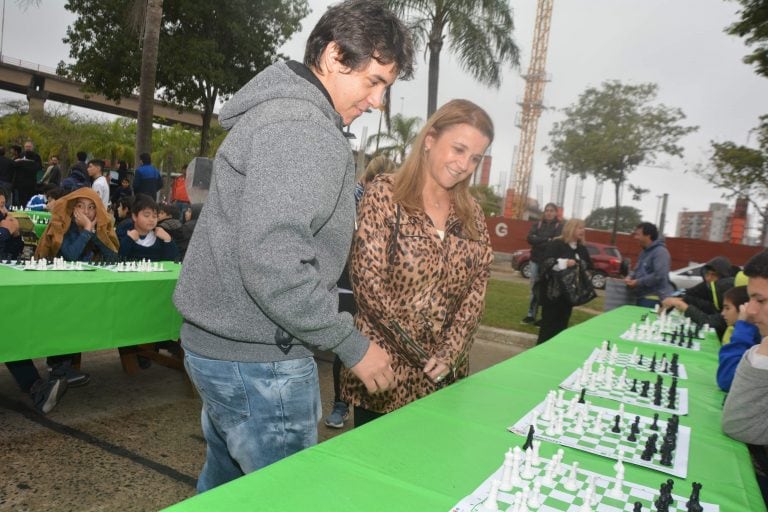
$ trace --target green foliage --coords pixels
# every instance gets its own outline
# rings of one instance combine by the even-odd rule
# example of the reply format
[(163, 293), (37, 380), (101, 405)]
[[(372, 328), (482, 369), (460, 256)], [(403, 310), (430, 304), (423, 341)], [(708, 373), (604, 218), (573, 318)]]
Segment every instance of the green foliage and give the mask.
[(389, 132), (382, 132), (369, 136), (367, 142), (366, 147), (368, 151), (373, 151), (374, 155), (383, 154), (392, 158), (394, 162), (399, 163), (403, 162), (411, 145), (418, 134), (422, 120), (418, 117), (406, 117), (401, 114), (397, 114), (391, 118), (391, 126)]
[(428, 118), (436, 109), (436, 103), (439, 72), (439, 58), (445, 40), (457, 59), (461, 68), (482, 84), (492, 87), (500, 87), (503, 65), (517, 66), (519, 62), (519, 50), (512, 37), (514, 26), (511, 6), (504, 0), (485, 0), (481, 2), (470, 0), (457, 0), (450, 2), (442, 0), (388, 0), (389, 7), (407, 21), (417, 47), (425, 46), (429, 49)]
[(659, 154), (682, 157), (683, 149), (677, 142), (685, 135), (694, 131), (697, 127), (680, 125), (685, 116), (681, 110), (654, 103), (657, 95), (657, 86), (653, 84), (625, 85), (617, 81), (607, 81), (599, 88), (590, 87), (581, 95), (576, 103), (565, 109), (565, 120), (554, 124), (550, 132), (551, 146), (545, 149), (549, 152), (548, 163), (553, 170), (564, 170), (568, 173), (583, 176), (592, 175), (599, 182), (610, 182), (614, 184), (615, 216), (612, 238), (614, 243), (620, 204), (619, 193), (629, 174), (642, 164), (654, 163)]
[[(261, 70), (280, 57), (275, 51), (300, 27), (300, 20), (309, 13), (306, 0), (266, 0), (262, 2), (239, 0), (212, 3), (206, 0), (164, 0), (163, 5), (163, 20), (160, 37), (156, 83), (162, 99), (189, 108), (203, 110), (203, 136), (200, 153), (206, 153), (211, 114), (218, 99), (229, 97)], [(70, 46), (70, 56), (75, 60), (75, 64), (59, 66), (59, 73), (85, 82), (90, 90), (101, 93), (112, 99), (119, 99), (135, 92), (139, 84), (141, 57), (140, 38), (127, 20), (130, 16), (131, 3), (120, 0), (69, 0), (65, 7), (79, 17), (67, 30), (65, 40)]]
[(500, 215), (502, 208), (502, 204), (503, 198), (497, 195), (494, 191), (492, 187), (485, 185), (475, 185), (468, 188), (473, 197), (477, 200), (486, 216), (491, 216)]
[[(593, 210), (585, 220), (586, 227), (595, 229), (606, 230), (612, 229), (614, 220), (615, 208), (600, 208)], [(621, 206), (619, 209), (619, 219), (617, 227), (617, 232), (631, 233), (634, 229), (642, 220), (641, 213), (637, 208), (629, 206)]]
[(757, 74), (768, 77), (768, 29), (768, 0), (737, 0), (742, 7), (739, 13), (740, 19), (725, 30), (729, 34), (744, 38), (746, 44), (754, 48), (752, 52), (743, 59), (746, 64), (755, 65)]

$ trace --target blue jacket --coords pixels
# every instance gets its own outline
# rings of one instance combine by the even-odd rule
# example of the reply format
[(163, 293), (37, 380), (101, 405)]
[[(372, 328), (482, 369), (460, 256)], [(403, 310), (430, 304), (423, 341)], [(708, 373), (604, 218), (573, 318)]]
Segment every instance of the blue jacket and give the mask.
[(133, 181), (133, 189), (135, 194), (146, 194), (156, 201), (157, 197), (157, 192), (163, 187), (163, 180), (161, 175), (157, 168), (150, 164), (145, 164), (136, 169)]
[(87, 173), (84, 162), (79, 162), (70, 169), (70, 174), (61, 181), (61, 188), (67, 193), (71, 192), (77, 189), (85, 187), (91, 187), (91, 180)]
[(657, 239), (642, 251), (639, 256), (636, 269), (633, 278), (638, 281), (634, 292), (637, 297), (643, 297), (651, 295), (659, 296), (659, 300), (663, 300), (673, 292), (673, 287), (669, 279), (671, 257), (662, 239)]
[[(17, 259), (23, 248), (23, 242), (20, 236), (11, 236), (9, 230), (3, 227), (0, 227), (0, 260), (11, 259)], [(0, 220), (2, 220), (3, 215), (0, 215)]]
[(152, 261), (173, 261), (177, 259), (179, 252), (176, 243), (172, 240), (169, 242), (164, 242), (158, 238), (152, 246), (145, 247), (138, 244), (127, 234), (120, 239), (120, 245), (119, 254), (122, 259), (133, 260), (139, 260), (146, 259)]
[[(62, 242), (58, 255), (62, 257), (67, 261), (81, 261), (88, 262), (94, 259), (94, 249), (98, 249), (102, 260), (107, 261), (115, 261), (117, 258), (117, 254), (109, 248), (103, 244), (101, 240), (92, 232), (85, 230), (80, 230), (75, 222), (73, 221), (64, 236)], [(93, 242), (93, 246), (89, 246), (89, 242)]]
[(745, 321), (739, 320), (734, 324), (734, 329), (729, 342), (721, 347), (719, 353), (719, 365), (717, 371), (717, 384), (724, 391), (729, 391), (738, 365), (746, 351), (753, 346), (761, 343), (762, 337), (758, 329), (755, 325)]

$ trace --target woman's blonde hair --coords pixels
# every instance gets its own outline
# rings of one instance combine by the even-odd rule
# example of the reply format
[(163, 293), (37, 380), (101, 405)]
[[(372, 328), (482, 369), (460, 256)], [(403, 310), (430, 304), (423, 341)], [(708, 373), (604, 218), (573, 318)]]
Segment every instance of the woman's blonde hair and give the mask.
[(574, 240), (578, 241), (575, 235), (577, 229), (581, 227), (585, 227), (585, 220), (573, 218), (566, 221), (566, 223), (564, 224), (560, 238), (567, 243)]
[(365, 185), (372, 181), (378, 174), (390, 174), (395, 172), (397, 168), (394, 162), (385, 155), (379, 155), (371, 159), (366, 168), (361, 182)]
[[(393, 200), (407, 210), (424, 210), (422, 194), (427, 163), (427, 155), (425, 151), (425, 138), (430, 135), (437, 138), (447, 129), (459, 124), (466, 124), (475, 128), (488, 138), (490, 145), (494, 137), (494, 128), (491, 119), (483, 109), (470, 101), (458, 99), (450, 101), (437, 110), (428, 120), (415, 139), (410, 153), (396, 174), (394, 182)], [(465, 179), (449, 190), (456, 214), (468, 235), (473, 238), (479, 238), (479, 231), (474, 220), (474, 200), (469, 192), (469, 179)]]

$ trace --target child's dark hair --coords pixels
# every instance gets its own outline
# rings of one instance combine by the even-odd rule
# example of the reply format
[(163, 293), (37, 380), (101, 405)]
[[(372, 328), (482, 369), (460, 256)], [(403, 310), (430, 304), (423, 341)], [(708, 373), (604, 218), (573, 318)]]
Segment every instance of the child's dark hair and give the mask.
[(132, 207), (134, 200), (134, 196), (122, 196), (117, 200), (116, 204), (116, 208), (120, 207), (128, 209), (129, 211), (133, 208)]
[(150, 196), (143, 194), (136, 194), (134, 201), (131, 207), (131, 214), (138, 215), (142, 210), (149, 209), (154, 210), (156, 213), (158, 210), (158, 206), (156, 202)]
[(743, 304), (747, 303), (749, 299), (747, 288), (747, 286), (737, 286), (731, 288), (724, 293), (723, 298), (724, 301), (729, 301), (737, 309)]
[(180, 211), (179, 206), (172, 204), (163, 203), (159, 205), (159, 211), (161, 211), (168, 215), (169, 217), (177, 219), (180, 215)]
[(64, 196), (67, 193), (63, 189), (54, 185), (52, 188), (48, 189), (45, 193), (46, 198), (50, 200), (51, 199), (57, 200)]

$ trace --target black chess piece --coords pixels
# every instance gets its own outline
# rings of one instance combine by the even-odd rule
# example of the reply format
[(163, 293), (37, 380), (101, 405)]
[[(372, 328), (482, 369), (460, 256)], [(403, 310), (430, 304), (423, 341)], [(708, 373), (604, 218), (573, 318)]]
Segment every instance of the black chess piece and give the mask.
[(528, 448), (532, 448), (532, 444), (534, 436), (535, 430), (535, 429), (534, 425), (529, 425), (529, 429), (527, 435), (526, 441), (522, 447), (522, 451), (525, 452)]
[(614, 418), (615, 423), (611, 430), (612, 432), (616, 433), (620, 433), (621, 431), (620, 426), (621, 416), (617, 414)]
[(630, 428), (630, 433), (628, 437), (627, 436), (627, 440), (631, 442), (636, 442), (637, 440), (637, 436), (636, 438), (635, 432), (633, 428)]
[(652, 430), (657, 431), (659, 430), (658, 421), (659, 415), (658, 413), (654, 413), (653, 417), (653, 421), (652, 425), (649, 428)]
[(586, 388), (582, 388), (578, 402), (580, 404), (585, 404), (585, 398)]
[(643, 364), (643, 355), (641, 354), (640, 353), (639, 360), (638, 364), (641, 366), (643, 366), (644, 362)]
[(693, 347), (693, 340), (694, 339), (690, 338), (685, 346), (690, 349)]
[(632, 512), (642, 512), (642, 503), (638, 501), (634, 503), (634, 504)]
[(649, 371), (654, 372), (656, 371), (656, 366), (657, 362), (656, 357), (657, 359), (657, 354), (654, 352), (651, 362), (650, 361)]
[(642, 381), (642, 389), (640, 393), (641, 398), (642, 397), (648, 397), (649, 388), (650, 386), (650, 382), (648, 381)]
[(699, 500), (699, 496), (702, 484), (697, 482), (693, 482), (692, 489), (693, 489), (688, 501), (686, 503), (687, 510), (690, 512), (702, 512), (703, 508)]
[(639, 421), (640, 423), (640, 416), (636, 416), (634, 421), (632, 425), (631, 426), (631, 430), (632, 428), (633, 432), (638, 433), (640, 432)]

